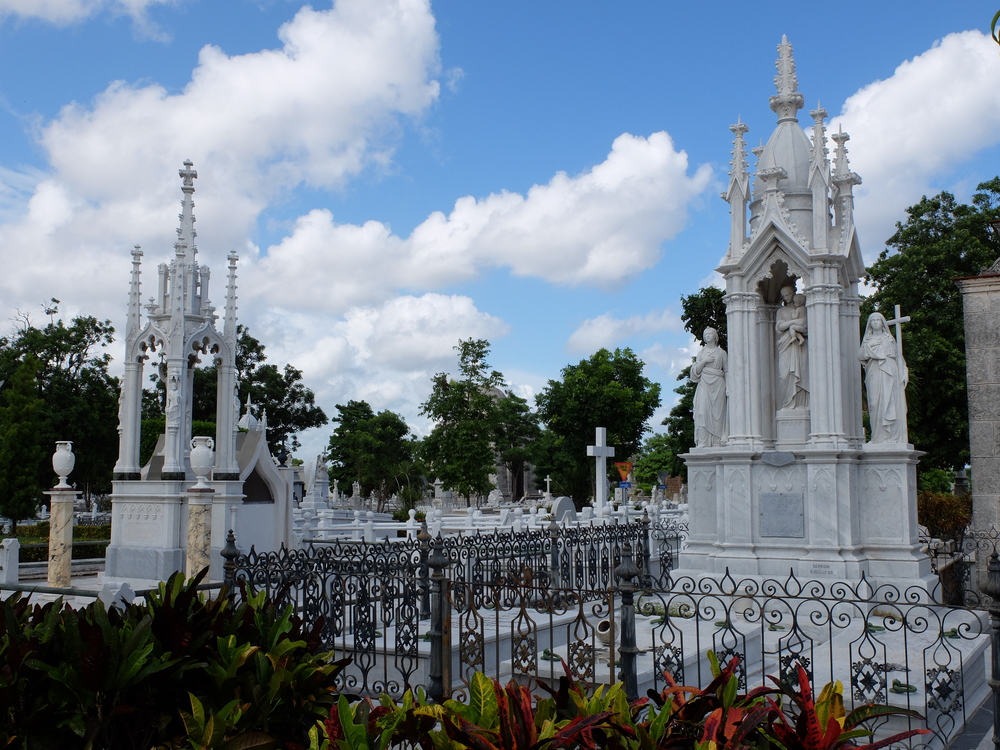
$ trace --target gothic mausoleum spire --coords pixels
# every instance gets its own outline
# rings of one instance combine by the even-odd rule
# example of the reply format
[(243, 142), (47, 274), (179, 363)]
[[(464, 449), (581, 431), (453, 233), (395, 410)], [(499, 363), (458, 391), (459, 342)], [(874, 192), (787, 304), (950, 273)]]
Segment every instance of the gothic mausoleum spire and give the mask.
[(750, 128), (738, 118), (738, 122), (730, 127), (734, 136), (729, 175), (730, 179), (728, 191), (721, 196), (731, 205), (731, 235), (729, 247), (729, 257), (736, 257), (742, 252), (746, 237), (746, 209), (750, 194), (746, 144), (744, 137)]
[(190, 260), (195, 261), (197, 250), (194, 240), (197, 235), (194, 226), (195, 219), (193, 211), (194, 207), (193, 195), (195, 191), (194, 182), (198, 175), (193, 168), (193, 161), (185, 160), (183, 164), (183, 168), (179, 170), (179, 175), (182, 179), (182, 212), (178, 216), (180, 223), (177, 232), (178, 239), (174, 246), (178, 258), (187, 258), (187, 250), (191, 249)]
[(787, 36), (783, 35), (782, 42), (778, 46), (779, 57), (776, 63), (778, 73), (774, 81), (778, 93), (770, 98), (770, 107), (778, 116), (778, 121), (789, 120), (797, 120), (796, 114), (804, 105), (804, 98), (798, 91), (798, 85), (792, 53), (792, 45), (787, 41)]

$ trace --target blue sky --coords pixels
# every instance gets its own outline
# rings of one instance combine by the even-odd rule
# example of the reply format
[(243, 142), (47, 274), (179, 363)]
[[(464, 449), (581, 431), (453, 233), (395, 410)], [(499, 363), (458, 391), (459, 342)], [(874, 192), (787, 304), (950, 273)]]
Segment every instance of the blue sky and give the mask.
[[(677, 372), (690, 358), (692, 342), (681, 328), (679, 298), (710, 282), (728, 237), (728, 207), (718, 196), (725, 186), (733, 122), (743, 118), (751, 145), (771, 135), (775, 48), (784, 33), (794, 46), (805, 126), (818, 101), (848, 133), (852, 168), (865, 180), (856, 192), (860, 239), (867, 260), (877, 256), (908, 204), (946, 188), (966, 200), (977, 183), (1000, 174), (1000, 55), (984, 31), (996, 8), (988, 2), (763, 3), (581, 2), (350, 0), (306, 6), (288, 0), (0, 0), (0, 308), (12, 326), (19, 312), (42, 322), (41, 302), (57, 296), (66, 315), (93, 314), (123, 323), (131, 245), (143, 245), (146, 283), (172, 251), (182, 160), (195, 161), (200, 256), (221, 280), (226, 252), (240, 253), (240, 316), (277, 362), (292, 361), (329, 415), (352, 397), (402, 413), (420, 435), (429, 427), (418, 411), (434, 372), (454, 370), (454, 343), (470, 336), (493, 342), (491, 362), (520, 394), (532, 396), (562, 369), (603, 347), (633, 347), (666, 394), (655, 427), (669, 408)], [(304, 436), (304, 455), (322, 449), (329, 427)]]

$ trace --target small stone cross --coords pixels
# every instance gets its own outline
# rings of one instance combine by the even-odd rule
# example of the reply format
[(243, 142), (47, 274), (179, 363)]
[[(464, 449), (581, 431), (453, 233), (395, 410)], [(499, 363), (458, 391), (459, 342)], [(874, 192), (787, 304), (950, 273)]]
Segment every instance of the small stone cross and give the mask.
[(607, 474), (606, 459), (615, 457), (615, 448), (606, 444), (606, 427), (596, 427), (596, 445), (587, 447), (587, 455), (595, 458), (595, 497), (594, 508), (602, 511), (607, 503)]
[(550, 475), (545, 478), (546, 488), (546, 496), (551, 498), (551, 477)]

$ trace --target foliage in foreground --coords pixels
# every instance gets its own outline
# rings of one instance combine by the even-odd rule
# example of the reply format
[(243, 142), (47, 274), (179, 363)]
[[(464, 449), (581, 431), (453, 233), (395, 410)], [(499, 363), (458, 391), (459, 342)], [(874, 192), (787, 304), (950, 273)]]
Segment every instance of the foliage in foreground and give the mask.
[(513, 680), (505, 686), (477, 672), (471, 679), (464, 700), (430, 704), (422, 691), (408, 691), (397, 701), (384, 694), (377, 703), (337, 693), (338, 675), (347, 662), (319, 653), (318, 627), (307, 631), (288, 608), (278, 608), (261, 593), (234, 607), (225, 596), (210, 600), (195, 589), (203, 576), (187, 581), (177, 574), (140, 604), (108, 609), (98, 602), (76, 611), (58, 602), (32, 605), (17, 593), (0, 604), (0, 748), (140, 748), (206, 750), (358, 750), (405, 746), (433, 750), (538, 750), (545, 748), (600, 748), (610, 750), (874, 750), (928, 730), (915, 729), (859, 747), (858, 740), (872, 737), (864, 723), (893, 714), (919, 719), (915, 712), (868, 704), (846, 713), (841, 683), (828, 684), (815, 699), (806, 672), (799, 667), (796, 683), (738, 693), (738, 658), (722, 667), (710, 652), (714, 680), (704, 690), (676, 685), (667, 674), (663, 692), (629, 702), (620, 683), (588, 690), (565, 674), (555, 686), (537, 683), (544, 695), (535, 695), (524, 681)]
[(288, 742), (308, 743), (308, 731), (336, 700), (334, 680), (346, 662), (333, 662), (319, 651), (318, 628), (306, 629), (289, 608), (278, 608), (261, 593), (234, 607), (225, 596), (210, 600), (195, 590), (204, 574), (187, 581), (177, 573), (141, 604), (108, 609), (99, 601), (77, 611), (59, 602), (34, 605), (17, 593), (0, 604), (0, 748), (277, 748)]
[(863, 724), (894, 714), (920, 719), (916, 712), (884, 706), (864, 705), (847, 714), (841, 682), (830, 683), (815, 698), (806, 672), (799, 666), (794, 687), (775, 680), (776, 688), (758, 688), (746, 694), (738, 693), (738, 659), (732, 659), (723, 670), (710, 652), (715, 679), (703, 690), (677, 685), (667, 676), (667, 687), (661, 692), (629, 703), (620, 684), (588, 692), (566, 674), (555, 688), (538, 682), (548, 696), (534, 697), (528, 687), (514, 679), (505, 686), (478, 673), (471, 678), (466, 702), (448, 700), (440, 705), (429, 704), (421, 693), (407, 692), (398, 703), (384, 695), (377, 706), (367, 699), (352, 705), (343, 696), (325, 721), (319, 722), (310, 735), (310, 750), (344, 750), (362, 748), (382, 750), (404, 744), (430, 750), (537, 750), (544, 748), (602, 748), (606, 750), (824, 750), (876, 750), (929, 730), (910, 730), (864, 745), (856, 741), (873, 735)]

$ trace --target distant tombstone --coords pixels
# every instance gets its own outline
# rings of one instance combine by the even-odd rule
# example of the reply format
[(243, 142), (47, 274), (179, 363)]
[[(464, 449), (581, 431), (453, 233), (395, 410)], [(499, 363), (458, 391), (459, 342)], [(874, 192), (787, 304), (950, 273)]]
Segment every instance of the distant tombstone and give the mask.
[(551, 514), (555, 521), (562, 523), (566, 519), (575, 524), (578, 520), (574, 502), (571, 497), (562, 496), (555, 498), (552, 502)]
[(503, 501), (504, 497), (502, 492), (497, 489), (490, 490), (487, 500), (487, 507), (498, 507)]

